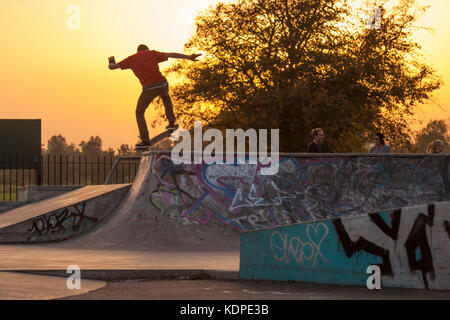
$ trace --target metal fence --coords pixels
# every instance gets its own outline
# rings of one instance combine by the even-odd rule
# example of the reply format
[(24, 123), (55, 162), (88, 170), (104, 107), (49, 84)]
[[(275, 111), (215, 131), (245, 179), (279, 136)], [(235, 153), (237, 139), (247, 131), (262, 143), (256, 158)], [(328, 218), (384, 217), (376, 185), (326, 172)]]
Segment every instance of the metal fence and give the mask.
[[(109, 175), (108, 183), (114, 184), (127, 183), (132, 183), (138, 170), (140, 157), (136, 156), (124, 157), (115, 157), (99, 156), (95, 157), (81, 156), (51, 155), (43, 156), (38, 160), (29, 160), (22, 156), (0, 156), (0, 168), (8, 168), (6, 169), (0, 169), (0, 201), (17, 201), (17, 191), (19, 186), (44, 185), (93, 185), (104, 184), (106, 179)], [(110, 170), (114, 167), (114, 171)]]

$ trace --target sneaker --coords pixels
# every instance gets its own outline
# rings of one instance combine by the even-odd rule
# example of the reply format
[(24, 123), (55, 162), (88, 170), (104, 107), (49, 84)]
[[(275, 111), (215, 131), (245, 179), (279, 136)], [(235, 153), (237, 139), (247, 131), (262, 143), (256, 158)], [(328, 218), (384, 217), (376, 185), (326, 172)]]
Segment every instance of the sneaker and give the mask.
[(138, 149), (143, 149), (147, 148), (151, 146), (151, 143), (148, 141), (143, 141), (143, 142), (136, 144), (135, 148)]
[(170, 131), (174, 131), (175, 130), (179, 127), (178, 124), (173, 123), (169, 123), (169, 124), (170, 125), (166, 126), (166, 130)]

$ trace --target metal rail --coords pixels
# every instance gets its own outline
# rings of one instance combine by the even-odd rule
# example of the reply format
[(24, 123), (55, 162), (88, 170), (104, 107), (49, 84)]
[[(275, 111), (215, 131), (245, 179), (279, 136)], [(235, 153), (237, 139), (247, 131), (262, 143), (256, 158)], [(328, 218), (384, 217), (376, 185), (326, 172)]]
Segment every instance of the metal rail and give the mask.
[(114, 164), (105, 180), (104, 185), (109, 184), (112, 179), (113, 176), (116, 169), (122, 160), (128, 159), (129, 160), (140, 160), (141, 158), (141, 156), (121, 156), (117, 158)]

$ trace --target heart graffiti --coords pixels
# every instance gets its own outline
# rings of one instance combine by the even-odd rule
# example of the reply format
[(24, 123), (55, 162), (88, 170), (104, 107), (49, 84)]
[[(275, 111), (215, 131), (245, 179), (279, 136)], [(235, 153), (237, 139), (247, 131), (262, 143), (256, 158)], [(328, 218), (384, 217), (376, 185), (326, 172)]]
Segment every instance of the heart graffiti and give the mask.
[(315, 267), (319, 256), (323, 259), (324, 262), (329, 262), (320, 251), (320, 246), (327, 236), (329, 231), (325, 223), (313, 223), (306, 226), (304, 238), (306, 237), (309, 241), (303, 241), (301, 235), (293, 236), (288, 241), (288, 235), (279, 231), (272, 232), (271, 239), (271, 248), (274, 259), (280, 262), (284, 261), (287, 265), (291, 261), (291, 257), (298, 263), (304, 266), (306, 261), (312, 261), (312, 267)]

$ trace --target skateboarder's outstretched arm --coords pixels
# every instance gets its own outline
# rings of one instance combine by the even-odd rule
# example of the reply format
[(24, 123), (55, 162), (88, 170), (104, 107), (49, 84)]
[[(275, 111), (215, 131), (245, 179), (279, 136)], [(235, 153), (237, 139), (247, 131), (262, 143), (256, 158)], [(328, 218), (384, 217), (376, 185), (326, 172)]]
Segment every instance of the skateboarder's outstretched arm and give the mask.
[[(167, 57), (167, 58), (186, 59), (193, 61), (197, 61), (197, 58), (202, 55), (200, 54), (194, 54), (188, 55), (177, 53), (164, 53)], [(112, 70), (118, 69), (122, 67), (117, 63), (115, 61), (114, 57), (110, 57), (109, 59), (109, 63), (108, 68)]]
[(202, 55), (200, 54), (194, 54), (188, 55), (177, 53), (164, 53), (166, 54), (168, 58), (185, 59), (191, 60), (193, 61), (197, 61), (196, 59), (200, 56)]
[(109, 59), (108, 57), (109, 63), (108, 68), (112, 70), (120, 68), (120, 65), (116, 63), (114, 57), (110, 57)]

